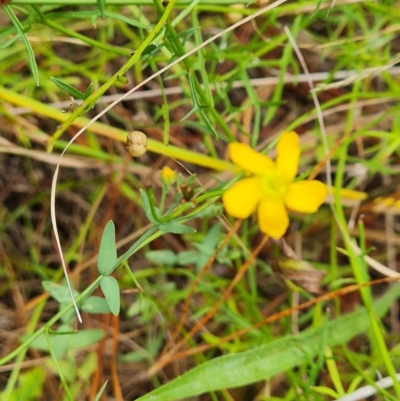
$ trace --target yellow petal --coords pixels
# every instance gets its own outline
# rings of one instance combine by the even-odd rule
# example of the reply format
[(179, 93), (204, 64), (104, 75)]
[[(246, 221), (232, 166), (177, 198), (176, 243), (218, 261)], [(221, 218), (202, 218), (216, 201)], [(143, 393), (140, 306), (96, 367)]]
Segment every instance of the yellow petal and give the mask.
[(229, 156), (233, 163), (242, 168), (242, 169), (255, 175), (261, 175), (270, 169), (274, 167), (274, 162), (268, 157), (264, 155), (259, 153), (246, 144), (235, 142), (229, 144)]
[(233, 186), (226, 190), (222, 197), (222, 200), (227, 213), (236, 218), (246, 218), (255, 211), (262, 195), (260, 180), (256, 177), (242, 179), (233, 185)]
[(258, 210), (258, 219), (260, 228), (262, 232), (268, 235), (273, 238), (277, 239), (282, 237), (285, 233), (287, 229), (289, 224), (289, 220), (286, 208), (282, 200), (276, 199), (263, 199), (260, 204)]
[(289, 180), (293, 180), (297, 174), (301, 148), (300, 150), (300, 145), (299, 136), (293, 131), (282, 134), (277, 144), (277, 153), (276, 164), (278, 168)]
[(288, 209), (296, 212), (307, 213), (315, 213), (324, 201), (328, 193), (326, 185), (319, 181), (313, 180), (308, 181), (300, 181), (290, 184), (287, 192), (285, 196), (285, 203)]

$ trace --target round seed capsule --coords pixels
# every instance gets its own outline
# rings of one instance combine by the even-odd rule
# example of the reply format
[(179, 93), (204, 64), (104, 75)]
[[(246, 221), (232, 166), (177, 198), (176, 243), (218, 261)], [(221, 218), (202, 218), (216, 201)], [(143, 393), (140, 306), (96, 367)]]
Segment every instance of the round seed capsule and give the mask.
[(138, 131), (131, 131), (127, 136), (127, 138), (126, 147), (128, 151), (133, 157), (137, 157), (143, 155), (146, 151), (147, 143), (147, 139), (146, 135), (142, 132)]

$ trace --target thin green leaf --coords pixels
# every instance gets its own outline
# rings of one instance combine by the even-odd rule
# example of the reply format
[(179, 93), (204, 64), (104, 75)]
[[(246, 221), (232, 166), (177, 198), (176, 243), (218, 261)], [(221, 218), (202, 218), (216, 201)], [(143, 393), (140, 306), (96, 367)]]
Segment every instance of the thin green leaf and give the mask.
[(28, 59), (31, 70), (37, 86), (39, 86), (39, 74), (35, 58), (33, 49), (26, 35), (25, 34), (23, 25), (20, 22), (9, 5), (5, 5), (4, 8), (8, 16), (13, 24), (16, 28), (20, 37), (24, 43), (28, 53)]
[(117, 260), (117, 255), (115, 235), (115, 227), (114, 222), (110, 220), (106, 225), (104, 229), (102, 237), (99, 251), (98, 260), (97, 264), (99, 273), (103, 275), (109, 274), (111, 269)]
[(158, 46), (154, 44), (149, 44), (151, 45), (147, 46), (145, 50), (143, 51), (142, 56), (143, 59), (148, 56), (154, 53), (158, 50), (159, 46)]
[[(320, 338), (325, 330), (327, 334), (326, 344), (331, 347), (345, 343), (364, 331), (369, 327), (368, 314), (365, 308), (361, 308), (356, 311), (327, 323), (327, 327), (320, 327), (307, 330), (297, 335), (283, 338), (255, 348), (247, 352), (219, 357), (205, 363), (188, 372), (142, 397), (136, 399), (142, 401), (168, 401), (186, 399), (201, 394), (212, 391), (242, 386), (262, 380), (268, 379), (308, 360), (320, 352)], [(391, 289), (374, 304), (375, 314), (383, 315), (400, 293), (400, 286), (396, 285)]]
[(82, 100), (86, 100), (92, 93), (93, 89), (93, 82), (91, 82), (88, 86), (86, 90), (84, 95), (84, 99)]
[(196, 109), (206, 126), (211, 132), (216, 140), (218, 140), (219, 136), (213, 125), (207, 116), (204, 112), (204, 109), (206, 109), (210, 107), (209, 105), (200, 105), (197, 96), (197, 92), (195, 82), (194, 73), (190, 73), (188, 77), (189, 84), (191, 91), (192, 100), (194, 103)]
[(106, 381), (101, 388), (94, 399), (94, 401), (99, 401), (108, 383), (108, 381)]
[(101, 15), (103, 17), (101, 18), (105, 18), (105, 8), (106, 0), (97, 0), (98, 7)]
[(54, 77), (50, 77), (51, 81), (55, 84), (60, 88), (65, 91), (73, 97), (73, 98), (83, 100), (85, 99), (85, 94), (81, 92), (72, 86)]
[(160, 230), (165, 232), (177, 234), (191, 234), (197, 232), (195, 231), (197, 230), (192, 227), (184, 225), (176, 221), (171, 221), (169, 222), (160, 224), (159, 227)]
[(17, 35), (15, 36), (8, 41), (3, 44), (0, 44), (0, 50), (7, 49), (5, 48), (9, 47), (20, 38)]
[(114, 265), (111, 271), (112, 273), (118, 266), (118, 265), (123, 263), (124, 262), (147, 242), (151, 236), (152, 236), (158, 231), (158, 227), (156, 226), (152, 226), (149, 230), (138, 239), (124, 254), (120, 256), (116, 263)]
[(128, 18), (120, 13), (114, 13), (106, 10), (104, 14), (107, 18), (111, 18), (119, 20), (131, 26), (132, 26), (146, 30), (150, 30), (153, 29), (154, 25), (150, 24), (144, 24), (139, 22), (139, 21), (129, 18)]
[(152, 208), (151, 206), (150, 199), (146, 190), (140, 189), (140, 194), (142, 199), (144, 212), (145, 212), (146, 216), (150, 222), (154, 224), (154, 225), (158, 225), (160, 223), (159, 222), (155, 217), (153, 214)]
[(120, 296), (119, 285), (117, 281), (114, 277), (110, 276), (103, 276), (100, 281), (100, 285), (109, 307), (112, 313), (117, 316), (120, 310)]

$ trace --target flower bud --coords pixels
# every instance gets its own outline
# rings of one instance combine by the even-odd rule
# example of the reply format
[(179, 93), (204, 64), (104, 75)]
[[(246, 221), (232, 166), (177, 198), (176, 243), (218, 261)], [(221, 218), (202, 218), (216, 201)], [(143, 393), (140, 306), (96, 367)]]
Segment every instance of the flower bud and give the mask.
[(133, 131), (128, 134), (127, 138), (126, 147), (128, 151), (133, 157), (137, 157), (143, 155), (146, 151), (147, 143), (147, 139), (146, 135), (142, 132), (138, 131)]
[(176, 174), (174, 170), (167, 166), (166, 166), (162, 169), (161, 174), (161, 178), (164, 183), (169, 186), (173, 184), (175, 182), (176, 178)]

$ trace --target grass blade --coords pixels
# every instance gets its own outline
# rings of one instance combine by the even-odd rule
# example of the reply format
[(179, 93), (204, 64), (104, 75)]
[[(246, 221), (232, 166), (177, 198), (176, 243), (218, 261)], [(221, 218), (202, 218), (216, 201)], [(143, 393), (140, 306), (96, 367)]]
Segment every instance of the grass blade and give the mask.
[[(327, 323), (328, 328), (324, 326), (307, 330), (295, 336), (289, 336), (238, 354), (228, 355), (213, 359), (179, 377), (144, 396), (136, 399), (142, 401), (169, 401), (188, 398), (211, 391), (241, 386), (270, 378), (308, 360), (320, 352), (321, 338), (322, 332), (327, 332), (326, 344), (331, 347), (345, 343), (355, 336), (365, 331), (369, 327), (368, 314), (366, 308), (361, 308), (356, 311)], [(396, 285), (375, 303), (374, 308), (377, 315), (381, 315), (385, 313), (392, 303), (400, 294), (400, 286)]]
[(33, 50), (31, 45), (27, 37), (24, 32), (23, 26), (22, 25), (14, 13), (12, 9), (8, 4), (4, 8), (8, 16), (13, 24), (16, 28), (18, 33), (25, 45), (28, 53), (28, 59), (32, 74), (35, 80), (37, 86), (39, 86), (39, 74)]

